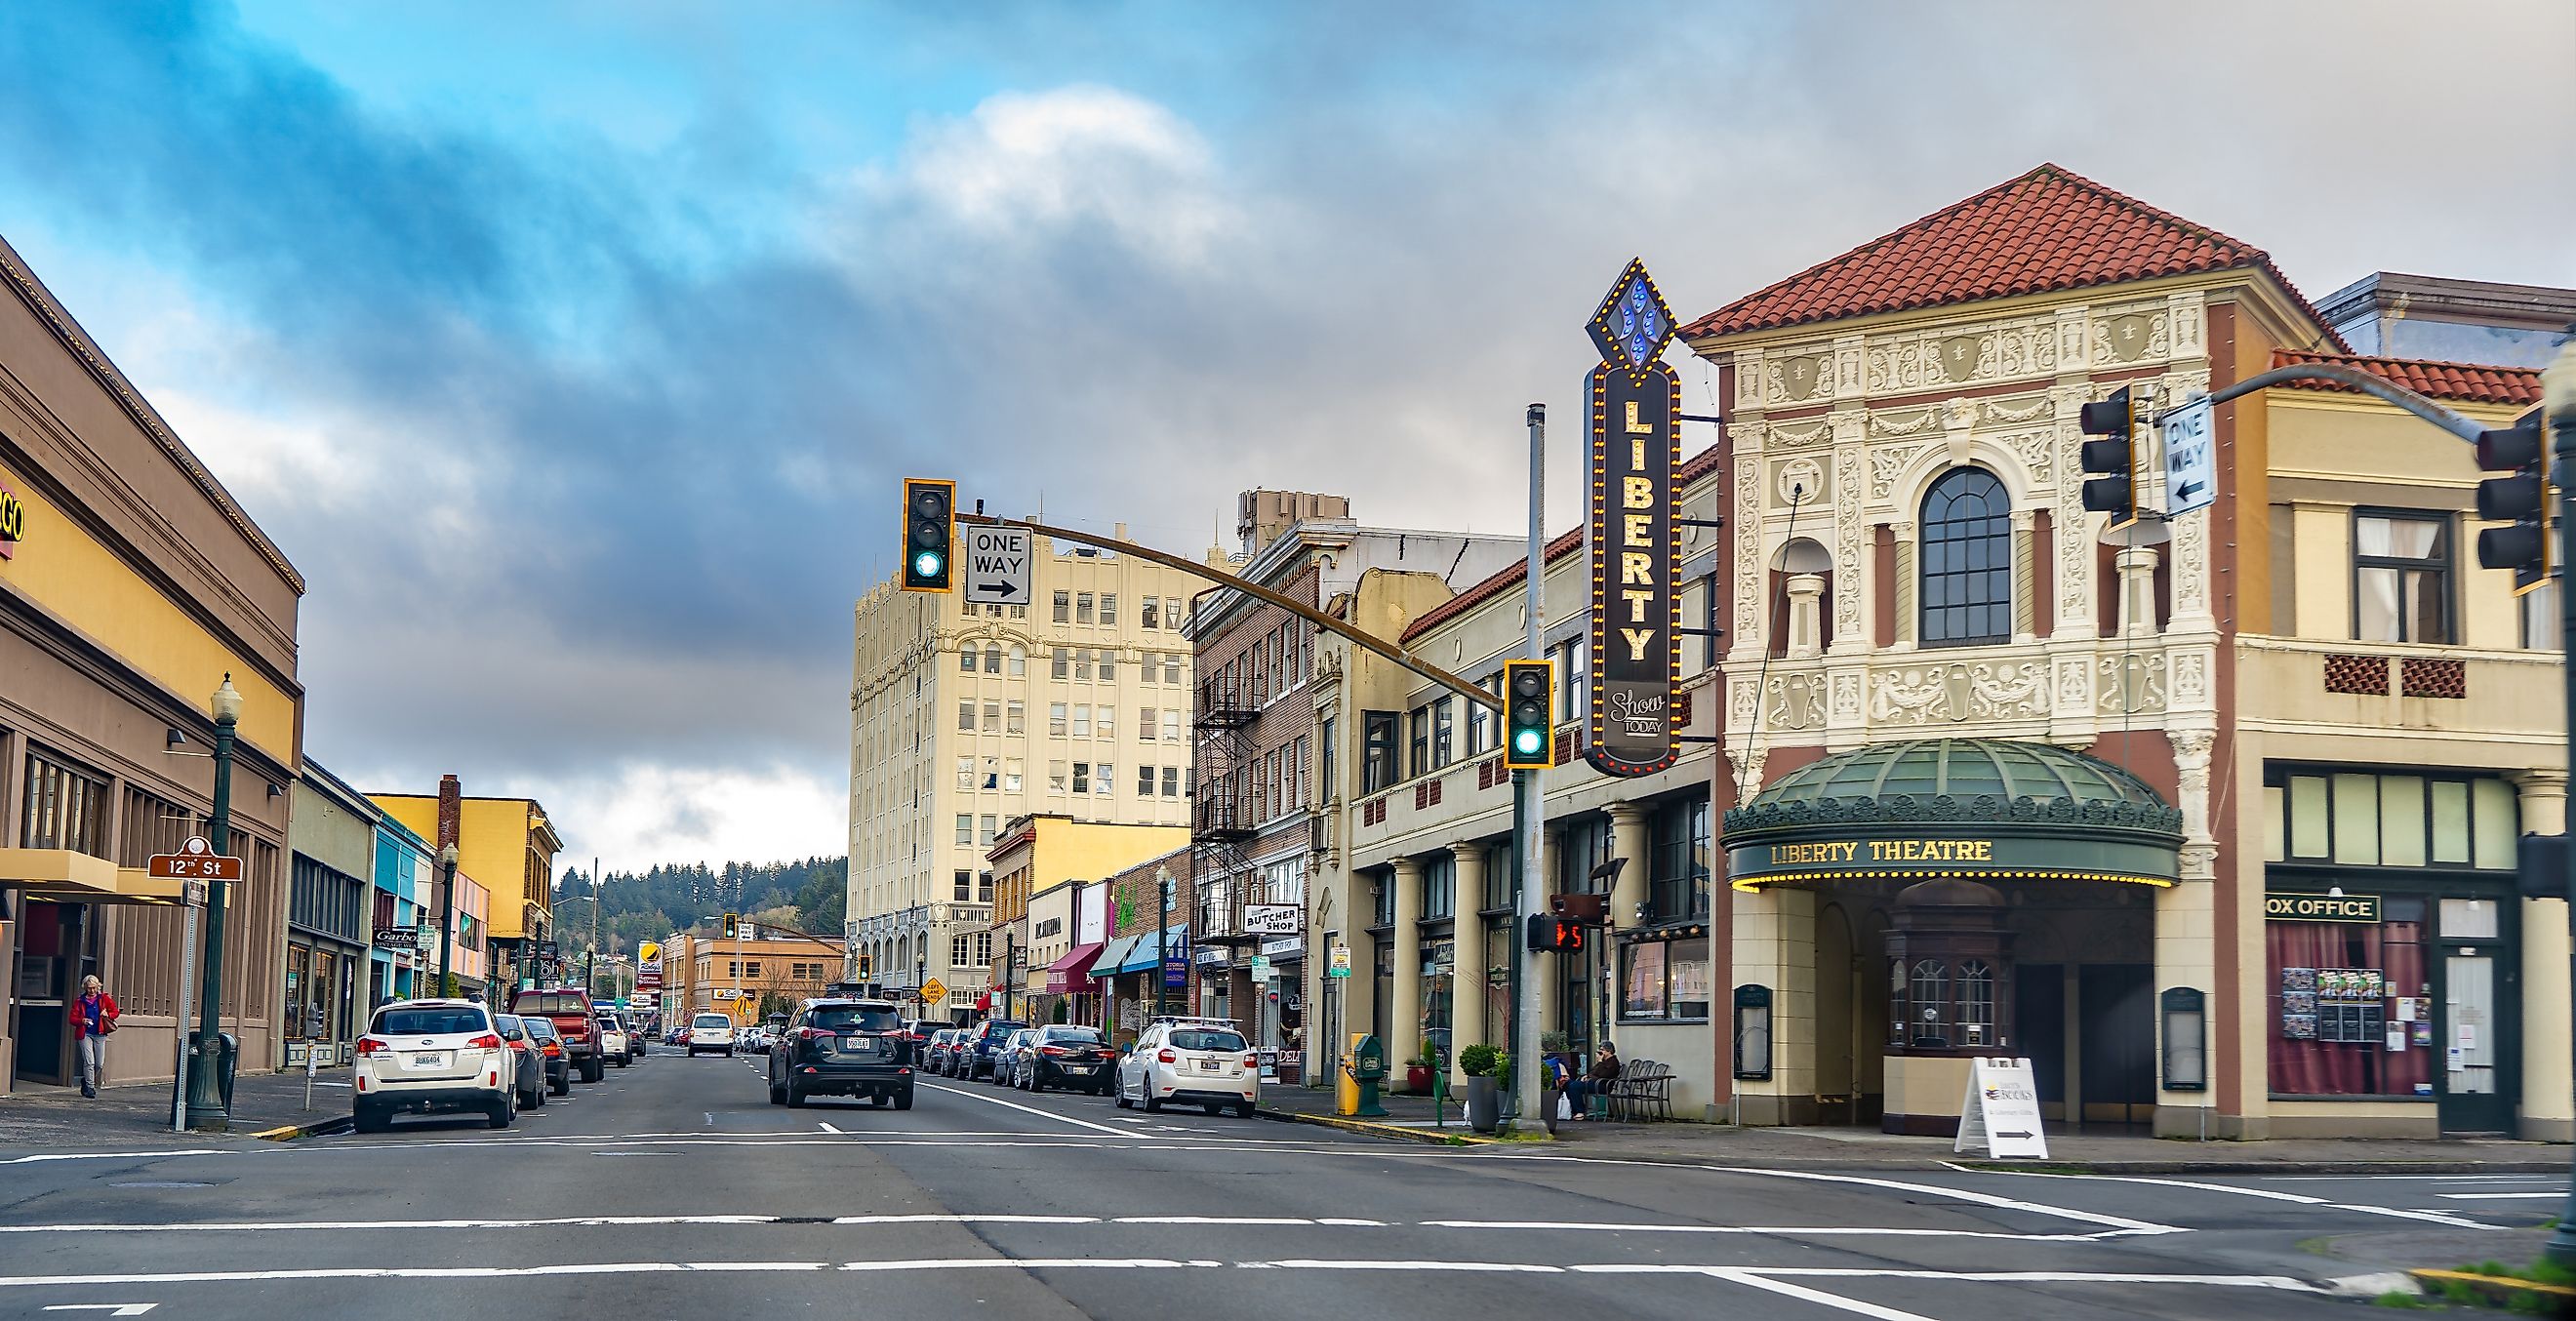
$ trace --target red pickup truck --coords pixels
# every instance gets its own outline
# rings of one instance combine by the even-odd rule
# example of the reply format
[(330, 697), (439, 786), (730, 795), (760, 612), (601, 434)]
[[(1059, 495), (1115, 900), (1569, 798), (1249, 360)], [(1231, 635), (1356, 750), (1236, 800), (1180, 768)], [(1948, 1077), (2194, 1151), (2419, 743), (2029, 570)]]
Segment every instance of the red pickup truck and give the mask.
[(541, 1016), (552, 1022), (563, 1039), (570, 1061), (570, 1069), (585, 1082), (598, 1083), (604, 1075), (603, 1038), (589, 994), (581, 988), (568, 987), (548, 989), (527, 989), (516, 992), (510, 1012), (522, 1017)]

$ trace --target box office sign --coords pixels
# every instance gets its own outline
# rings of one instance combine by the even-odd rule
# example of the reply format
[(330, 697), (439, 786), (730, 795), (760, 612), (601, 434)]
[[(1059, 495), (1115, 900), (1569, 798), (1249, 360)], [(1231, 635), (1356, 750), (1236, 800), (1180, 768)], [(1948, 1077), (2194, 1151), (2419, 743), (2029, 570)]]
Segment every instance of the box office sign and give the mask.
[(2266, 892), (2264, 896), (2265, 917), (2271, 920), (2377, 924), (2382, 921), (2381, 897), (2374, 895), (2335, 895), (2293, 892)]
[(1591, 431), (1590, 541), (1593, 595), (1591, 711), (1585, 759), (1608, 776), (1639, 776), (1666, 769), (1677, 759), (1678, 617), (1679, 548), (1674, 519), (1680, 397), (1679, 375), (1659, 358), (1675, 332), (1673, 318), (1641, 262), (1632, 259), (1594, 315), (1588, 330), (1603, 360), (1588, 377)]

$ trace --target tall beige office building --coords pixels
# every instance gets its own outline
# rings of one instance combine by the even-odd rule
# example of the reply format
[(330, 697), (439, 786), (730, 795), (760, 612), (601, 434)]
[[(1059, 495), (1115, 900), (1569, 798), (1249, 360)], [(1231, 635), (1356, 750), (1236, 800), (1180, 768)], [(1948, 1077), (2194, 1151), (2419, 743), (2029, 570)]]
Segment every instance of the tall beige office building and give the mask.
[(986, 855), (1006, 822), (1033, 813), (1061, 814), (1078, 821), (1186, 825), (1193, 649), (1181, 630), (1197, 580), (1157, 565), (1089, 547), (1058, 547), (1036, 538), (1032, 605), (971, 605), (961, 596), (902, 592), (888, 579), (856, 605), (852, 715), (847, 975), (903, 991), (937, 977), (950, 993), (934, 1017), (968, 1013), (989, 983), (992, 879)]

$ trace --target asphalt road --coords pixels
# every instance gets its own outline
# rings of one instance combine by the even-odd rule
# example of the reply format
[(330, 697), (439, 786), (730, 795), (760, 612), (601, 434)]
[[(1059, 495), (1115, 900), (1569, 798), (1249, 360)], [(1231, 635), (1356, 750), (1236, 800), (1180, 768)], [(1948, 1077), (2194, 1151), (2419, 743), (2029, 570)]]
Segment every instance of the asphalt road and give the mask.
[(2353, 1314), (2318, 1282), (2375, 1268), (2322, 1255), (2326, 1245), (2460, 1243), (2463, 1261), (2555, 1210), (2564, 1179), (2115, 1179), (1932, 1170), (1918, 1174), (1595, 1161), (1519, 1147), (1431, 1148), (1255, 1119), (1133, 1115), (1099, 1099), (928, 1080), (908, 1113), (825, 1099), (797, 1111), (767, 1105), (757, 1058), (657, 1056), (491, 1133), (479, 1121), (402, 1121), (392, 1134), (106, 1152), (69, 1145), (0, 1147), (0, 1316), (600, 1318), (815, 1316), (1691, 1318), (2303, 1317)]

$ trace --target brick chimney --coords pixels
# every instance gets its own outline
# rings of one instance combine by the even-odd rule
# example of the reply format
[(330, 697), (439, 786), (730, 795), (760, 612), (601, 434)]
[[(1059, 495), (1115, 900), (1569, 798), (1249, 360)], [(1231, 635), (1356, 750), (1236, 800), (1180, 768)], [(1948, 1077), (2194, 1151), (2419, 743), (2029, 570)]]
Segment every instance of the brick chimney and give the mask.
[(435, 846), (442, 849), (451, 844), (460, 844), (461, 806), (461, 790), (458, 775), (446, 774), (441, 777), (439, 788), (437, 821)]

